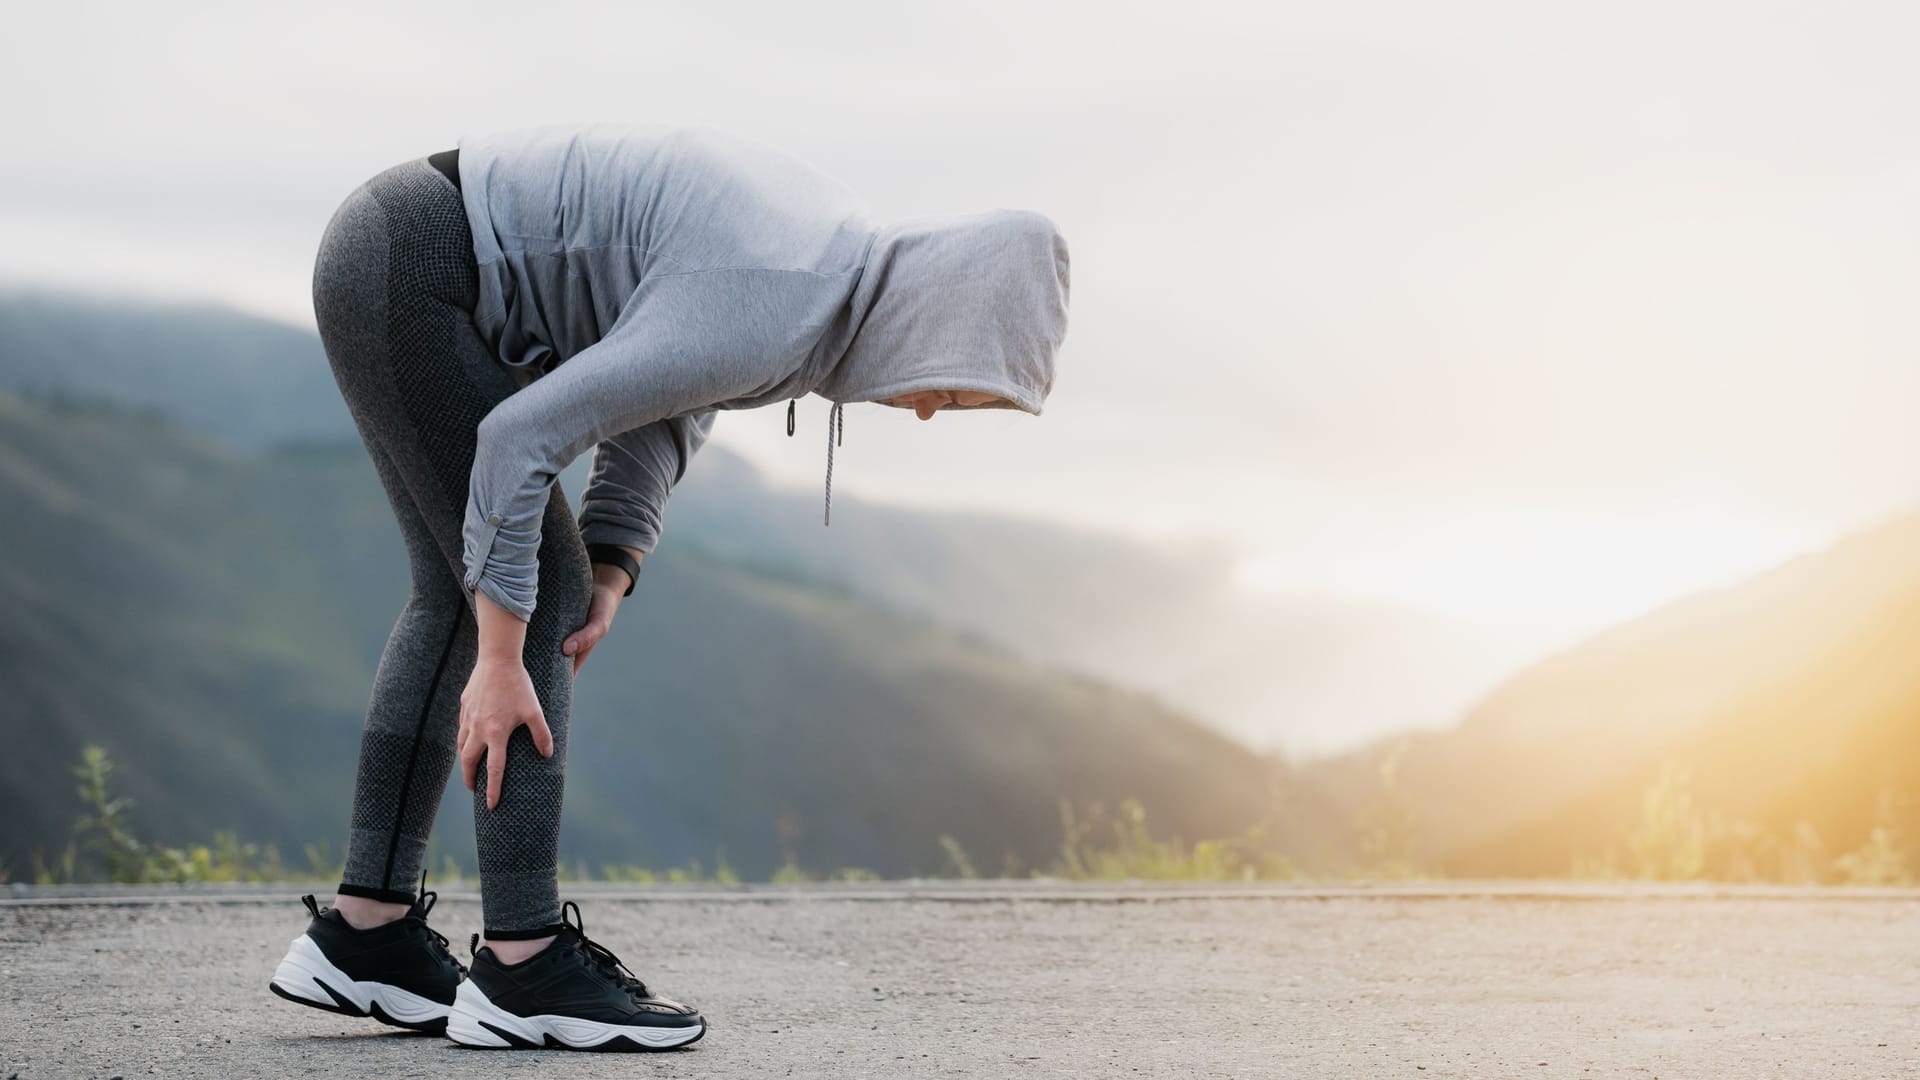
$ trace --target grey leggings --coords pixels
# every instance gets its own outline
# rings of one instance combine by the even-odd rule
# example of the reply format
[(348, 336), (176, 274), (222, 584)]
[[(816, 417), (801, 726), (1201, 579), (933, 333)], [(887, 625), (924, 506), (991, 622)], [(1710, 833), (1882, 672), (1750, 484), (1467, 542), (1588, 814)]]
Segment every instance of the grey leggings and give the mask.
[[(492, 355), (471, 320), (478, 278), (460, 191), (422, 157), (387, 169), (355, 189), (335, 212), (323, 235), (313, 272), (313, 302), (325, 353), (392, 505), (411, 561), (411, 589), (378, 663), (361, 743), (341, 894), (405, 903), (414, 900), (431, 826), (455, 760), (460, 698), (477, 659), (477, 629), (472, 596), (464, 590), (462, 528), (478, 423), (520, 384)], [(474, 811), (485, 934), (496, 939), (541, 937), (558, 926), (557, 852), (571, 703), (572, 659), (561, 654), (563, 639), (586, 623), (592, 571), (567, 499), (556, 480), (543, 522), (536, 609), (528, 626), (523, 659), (553, 737), (553, 757), (541, 757), (524, 725), (511, 734), (499, 804), (486, 809), (483, 757)]]

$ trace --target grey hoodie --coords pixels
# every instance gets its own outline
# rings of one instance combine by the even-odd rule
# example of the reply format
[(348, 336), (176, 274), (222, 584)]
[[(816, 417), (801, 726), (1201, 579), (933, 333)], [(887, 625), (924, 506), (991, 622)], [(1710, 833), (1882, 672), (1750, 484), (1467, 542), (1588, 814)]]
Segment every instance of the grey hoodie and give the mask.
[(598, 445), (579, 520), (583, 540), (654, 550), (669, 493), (709, 434), (717, 411), (788, 403), (810, 392), (831, 400), (826, 484), (829, 515), (833, 447), (844, 429), (842, 405), (939, 389), (988, 391), (1003, 400), (988, 406), (1041, 414), (1067, 324), (1069, 261), (1065, 240), (1046, 215), (1009, 208), (880, 224), (847, 186), (794, 157), (705, 125), (598, 125), (527, 128), (459, 139), (459, 169), (480, 277), (475, 323), (521, 386), (481, 421), (464, 525), (466, 585), (525, 620), (535, 608), (540, 528), (549, 491), (558, 473), (589, 448)]

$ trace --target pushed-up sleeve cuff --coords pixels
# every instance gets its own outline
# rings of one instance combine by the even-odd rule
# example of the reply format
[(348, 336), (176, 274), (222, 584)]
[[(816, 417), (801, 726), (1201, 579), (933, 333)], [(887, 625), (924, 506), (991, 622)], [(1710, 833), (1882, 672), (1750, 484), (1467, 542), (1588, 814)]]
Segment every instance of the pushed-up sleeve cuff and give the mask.
[(612, 522), (595, 520), (581, 524), (580, 533), (584, 545), (607, 544), (637, 549), (644, 553), (652, 553), (659, 541), (659, 533), (626, 526)]
[(499, 511), (481, 513), (470, 506), (465, 525), (465, 567), (464, 584), (469, 594), (476, 590), (523, 621), (529, 621), (536, 605), (539, 531), (511, 528)]

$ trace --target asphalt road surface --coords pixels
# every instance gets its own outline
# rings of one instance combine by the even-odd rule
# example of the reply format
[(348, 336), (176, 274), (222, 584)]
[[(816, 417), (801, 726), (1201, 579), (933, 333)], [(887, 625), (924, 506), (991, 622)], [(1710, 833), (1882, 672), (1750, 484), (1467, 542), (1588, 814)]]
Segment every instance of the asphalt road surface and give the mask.
[[(731, 890), (574, 888), (588, 931), (662, 993), (700, 1006), (711, 1027), (691, 1048), (651, 1054), (465, 1050), (446, 1040), (296, 1006), (265, 989), (275, 964), (308, 919), (294, 887), (201, 890), (0, 888), (0, 1077), (532, 1076), (553, 1077), (1477, 1077), (1792, 1078), (1920, 1076), (1920, 894), (1910, 891), (1480, 885), (1306, 886), (1237, 889), (933, 882)], [(463, 958), (480, 913), (472, 892), (446, 889), (431, 919)]]

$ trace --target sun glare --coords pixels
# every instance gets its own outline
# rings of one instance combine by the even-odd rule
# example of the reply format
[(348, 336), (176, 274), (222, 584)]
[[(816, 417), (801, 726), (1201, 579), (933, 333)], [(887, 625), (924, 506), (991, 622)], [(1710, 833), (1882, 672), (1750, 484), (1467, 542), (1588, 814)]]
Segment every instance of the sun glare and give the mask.
[(1549, 517), (1445, 525), (1392, 536), (1369, 536), (1322, 560), (1306, 560), (1275, 555), (1244, 560), (1237, 569), (1237, 582), (1250, 590), (1273, 592), (1304, 590), (1337, 594), (1477, 618), (1575, 620), (1601, 623), (1629, 618), (1689, 592), (1735, 583), (1795, 554), (1806, 540), (1747, 523), (1697, 515), (1648, 522), (1592, 521)]

